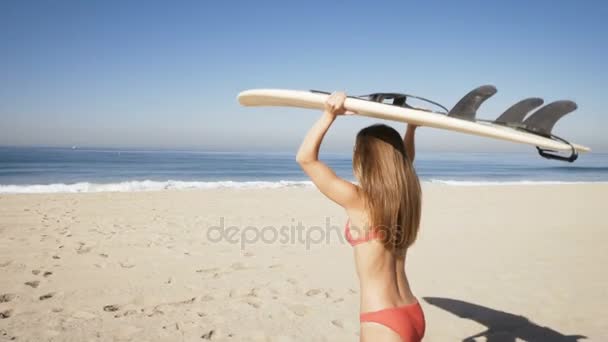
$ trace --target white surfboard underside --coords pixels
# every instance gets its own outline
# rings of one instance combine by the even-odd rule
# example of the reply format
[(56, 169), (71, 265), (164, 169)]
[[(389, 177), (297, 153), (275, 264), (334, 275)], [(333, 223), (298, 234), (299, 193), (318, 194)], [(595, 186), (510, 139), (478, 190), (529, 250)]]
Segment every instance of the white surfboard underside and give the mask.
[[(345, 102), (345, 108), (360, 115), (381, 119), (411, 123), (418, 125), (450, 130), (470, 134), (537, 146), (546, 149), (566, 152), (571, 151), (570, 145), (537, 135), (495, 124), (482, 122), (475, 122), (454, 118), (441, 114), (390, 105), (348, 97)], [(328, 95), (296, 90), (274, 89), (253, 89), (241, 92), (238, 96), (239, 103), (244, 106), (269, 106), (292, 107), (314, 109), (323, 109)], [(574, 148), (580, 152), (589, 152), (590, 148), (573, 143)]]

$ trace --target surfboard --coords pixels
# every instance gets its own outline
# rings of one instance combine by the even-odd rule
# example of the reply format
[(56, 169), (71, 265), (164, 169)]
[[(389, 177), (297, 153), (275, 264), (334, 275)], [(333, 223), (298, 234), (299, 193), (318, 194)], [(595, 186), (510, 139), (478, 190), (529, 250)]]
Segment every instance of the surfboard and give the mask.
[[(591, 148), (569, 142), (553, 135), (551, 131), (557, 120), (576, 109), (576, 104), (571, 101), (556, 101), (542, 107), (525, 118), (528, 113), (543, 104), (542, 99), (536, 98), (525, 99), (513, 105), (494, 121), (475, 119), (476, 111), (485, 100), (496, 93), (494, 86), (481, 86), (468, 93), (450, 110), (434, 102), (411, 95), (396, 93), (376, 93), (359, 97), (348, 97), (345, 102), (345, 108), (359, 115), (387, 120), (403, 122), (430, 127), (536, 146), (542, 157), (574, 161), (579, 152), (589, 152)], [(239, 103), (244, 106), (270, 106), (291, 107), (322, 110), (329, 93), (324, 92), (280, 89), (252, 89), (241, 92), (238, 96)], [(408, 97), (421, 99), (446, 109), (444, 113), (409, 106), (405, 102)], [(550, 152), (571, 152), (570, 158), (553, 154)]]

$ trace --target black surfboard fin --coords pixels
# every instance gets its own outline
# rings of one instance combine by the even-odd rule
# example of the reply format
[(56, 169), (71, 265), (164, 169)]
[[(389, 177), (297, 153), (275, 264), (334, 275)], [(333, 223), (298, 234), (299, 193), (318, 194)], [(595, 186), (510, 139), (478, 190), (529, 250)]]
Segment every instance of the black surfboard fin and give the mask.
[(548, 104), (540, 108), (526, 119), (523, 123), (525, 129), (534, 133), (548, 137), (551, 137), (551, 132), (556, 122), (565, 115), (577, 109), (577, 105), (575, 102), (567, 100), (560, 100)]
[(525, 116), (530, 112), (540, 106), (544, 103), (543, 99), (539, 98), (526, 98), (516, 103), (510, 107), (494, 121), (494, 123), (510, 125), (517, 125), (521, 124), (524, 120)]
[(467, 94), (449, 111), (448, 116), (452, 117), (471, 121), (475, 120), (476, 113), (481, 104), (486, 100), (495, 94), (497, 91), (496, 87), (492, 85), (483, 85), (471, 91)]

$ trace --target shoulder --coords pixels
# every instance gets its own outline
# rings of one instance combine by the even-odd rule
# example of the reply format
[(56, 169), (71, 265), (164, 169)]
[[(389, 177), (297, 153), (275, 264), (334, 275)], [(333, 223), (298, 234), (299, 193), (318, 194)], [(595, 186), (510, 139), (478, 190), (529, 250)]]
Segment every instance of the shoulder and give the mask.
[(351, 187), (351, 194), (350, 199), (343, 207), (349, 217), (357, 218), (359, 216), (366, 210), (365, 197), (362, 190), (360, 186), (349, 182)]

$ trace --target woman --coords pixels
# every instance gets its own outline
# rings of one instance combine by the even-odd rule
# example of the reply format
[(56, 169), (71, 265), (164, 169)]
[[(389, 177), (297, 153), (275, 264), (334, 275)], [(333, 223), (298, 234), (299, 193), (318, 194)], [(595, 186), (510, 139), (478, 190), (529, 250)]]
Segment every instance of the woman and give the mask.
[(339, 177), (326, 165), (318, 159), (319, 148), (325, 134), (337, 116), (345, 114), (344, 102), (347, 96), (343, 93), (333, 93), (326, 102), (323, 115), (310, 130), (301, 145), (296, 160), (323, 194), (344, 208), (349, 218), (345, 231), (347, 241), (353, 246), (357, 273), (360, 281), (360, 303), (361, 341), (420, 341), (424, 335), (425, 323), (423, 312), (416, 298), (411, 291), (405, 271), (405, 260), (407, 249), (415, 241), (420, 221), (421, 203), (421, 191), (418, 178), (413, 167), (415, 126), (409, 124), (403, 141), (397, 131), (387, 125), (375, 125), (362, 129), (357, 135), (353, 158), (353, 170), (359, 186)]

